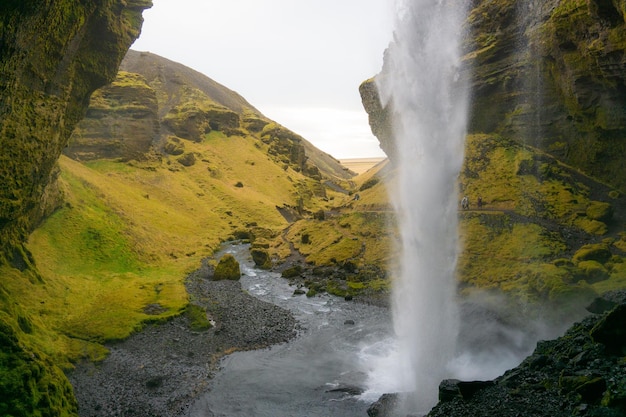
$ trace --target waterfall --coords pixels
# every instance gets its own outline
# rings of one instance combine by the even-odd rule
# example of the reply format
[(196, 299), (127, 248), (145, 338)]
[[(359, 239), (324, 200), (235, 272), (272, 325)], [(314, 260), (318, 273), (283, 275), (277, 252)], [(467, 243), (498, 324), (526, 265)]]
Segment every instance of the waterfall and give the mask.
[(398, 167), (398, 180), (391, 193), (401, 235), (399, 276), (394, 279), (392, 299), (395, 335), (394, 354), (380, 361), (369, 377), (391, 382), (386, 392), (403, 392), (403, 412), (427, 412), (437, 401), (438, 384), (448, 376), (447, 368), (455, 353), (459, 319), (456, 298), (455, 270), (458, 248), (458, 200), (457, 179), (463, 160), (467, 113), (467, 88), (459, 76), (461, 61), (460, 44), (466, 9), (463, 1), (433, 0), (405, 0), (399, 2), (394, 39), (385, 56), (385, 68), (376, 81), (384, 104), (388, 102), (393, 110), (393, 132), (396, 144), (395, 161)]

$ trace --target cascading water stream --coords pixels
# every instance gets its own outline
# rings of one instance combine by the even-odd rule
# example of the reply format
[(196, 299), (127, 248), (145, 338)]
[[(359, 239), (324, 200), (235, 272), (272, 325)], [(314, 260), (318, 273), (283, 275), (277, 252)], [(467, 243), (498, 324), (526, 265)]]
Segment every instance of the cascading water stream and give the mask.
[(394, 41), (386, 53), (385, 69), (377, 81), (383, 102), (390, 103), (393, 110), (393, 128), (399, 177), (392, 195), (401, 234), (401, 266), (393, 289), (394, 327), (397, 337), (394, 359), (383, 360), (371, 374), (372, 379), (385, 380), (385, 374), (391, 373), (394, 384), (386, 392), (405, 392), (403, 409), (409, 412), (426, 412), (436, 403), (438, 383), (448, 376), (447, 368), (455, 353), (459, 319), (456, 303), (455, 270), (458, 246), (457, 219), (458, 197), (456, 183), (463, 160), (467, 113), (467, 89), (458, 74), (461, 64), (460, 43), (466, 10), (463, 1), (431, 0), (405, 0), (399, 5)]

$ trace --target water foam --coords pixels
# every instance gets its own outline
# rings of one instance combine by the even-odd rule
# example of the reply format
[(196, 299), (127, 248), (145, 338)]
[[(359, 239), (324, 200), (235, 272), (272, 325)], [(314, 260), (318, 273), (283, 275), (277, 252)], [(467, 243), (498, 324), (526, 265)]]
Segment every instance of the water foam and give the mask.
[(467, 90), (459, 74), (461, 63), (460, 45), (462, 24), (465, 18), (466, 8), (462, 1), (430, 0), (408, 0), (399, 2), (394, 41), (386, 53), (385, 71), (376, 80), (382, 99), (393, 108), (393, 130), (396, 146), (394, 161), (398, 168), (398, 179), (391, 196), (397, 214), (401, 237), (401, 262), (398, 277), (394, 282), (393, 309), (395, 340), (390, 345), (386, 357), (377, 359), (370, 374), (370, 386), (388, 381), (389, 387), (380, 387), (385, 392), (406, 392), (406, 409), (411, 412), (427, 410), (436, 403), (438, 383), (448, 375), (447, 369), (455, 354), (459, 318), (455, 298), (455, 271), (458, 248), (457, 217), (458, 196), (456, 181), (463, 161), (467, 114)]

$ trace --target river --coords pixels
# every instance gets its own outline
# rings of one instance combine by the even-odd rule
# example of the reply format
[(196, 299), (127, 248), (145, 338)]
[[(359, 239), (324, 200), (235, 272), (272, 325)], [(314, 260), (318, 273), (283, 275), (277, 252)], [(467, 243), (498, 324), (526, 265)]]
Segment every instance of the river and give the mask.
[(273, 346), (267, 349), (233, 353), (222, 360), (220, 370), (211, 381), (211, 390), (193, 405), (191, 416), (196, 417), (263, 417), (366, 416), (367, 407), (381, 394), (367, 390), (366, 385), (372, 358), (379, 357), (391, 342), (391, 326), (388, 311), (382, 308), (361, 304), (326, 294), (310, 297), (303, 295), (294, 296), (294, 287), (276, 273), (255, 269), (249, 254), (249, 245), (234, 245), (226, 248), (223, 252), (233, 254), (240, 263), (243, 275), (241, 279), (242, 288), (258, 298), (275, 304), (291, 311), (298, 320), (301, 328), (297, 337), (288, 343)]

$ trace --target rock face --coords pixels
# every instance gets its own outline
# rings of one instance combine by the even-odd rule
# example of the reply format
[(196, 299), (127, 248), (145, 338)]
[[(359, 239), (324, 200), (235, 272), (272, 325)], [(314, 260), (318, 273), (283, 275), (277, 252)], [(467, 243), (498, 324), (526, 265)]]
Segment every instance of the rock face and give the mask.
[(74, 159), (83, 161), (100, 158), (119, 158), (123, 160), (142, 159), (150, 151), (153, 142), (159, 135), (158, 105), (155, 91), (148, 85), (143, 77), (137, 74), (120, 72), (114, 82), (98, 90), (92, 95), (86, 116), (78, 125), (71, 137), (70, 145), (64, 152)]
[(432, 417), (477, 416), (494, 416), (511, 417), (588, 415), (593, 416), (622, 416), (626, 414), (626, 366), (623, 359), (626, 352), (626, 340), (623, 333), (626, 328), (626, 295), (623, 291), (606, 294), (602, 301), (596, 301), (595, 305), (614, 306), (609, 311), (589, 317), (571, 327), (564, 336), (552, 341), (539, 342), (534, 353), (520, 365), (493, 381), (475, 382), (444, 381), (440, 387), (440, 403), (427, 415)]
[(510, 1), (498, 2), (481, 1), (469, 16), (468, 24), (471, 35), (467, 48), (467, 62), (472, 72), (473, 98), (471, 130), (486, 132), (498, 130), (549, 152), (563, 161), (621, 188), (626, 187), (626, 172), (621, 168), (626, 149), (622, 139), (626, 132), (625, 57), (626, 45), (625, 2), (596, 0), (538, 1), (519, 2)]
[(2, 21), (0, 28), (0, 185), (0, 257), (22, 270), (31, 262), (21, 243), (34, 224), (49, 210), (46, 205), (55, 199), (48, 197), (48, 186), (55, 181), (55, 164), (75, 125), (83, 117), (92, 91), (114, 79), (119, 64), (130, 45), (139, 34), (142, 21), (141, 11), (151, 6), (151, 0), (47, 1), (3, 2), (0, 6)]
[[(548, 152), (562, 161), (574, 166), (619, 188), (626, 188), (626, 172), (621, 168), (626, 149), (622, 139), (626, 132), (626, 25), (625, 20), (626, 2), (597, 0), (497, 1), (478, 0), (468, 17), (465, 50), (465, 71), (472, 88), (470, 132), (499, 132)], [(393, 145), (388, 121), (390, 109), (385, 109), (377, 102), (374, 81), (369, 79), (360, 87), (363, 103), (370, 116), (371, 129), (380, 139), (382, 148), (393, 159)]]
[[(267, 118), (237, 93), (190, 68), (157, 55), (146, 52), (129, 51), (120, 65), (121, 70), (114, 82), (95, 92), (85, 118), (77, 126), (65, 154), (77, 160), (85, 160), (105, 158), (119, 159), (123, 161), (145, 159), (151, 150), (172, 155), (182, 155), (185, 151), (185, 141), (202, 142), (210, 132), (220, 132), (227, 137), (252, 135), (267, 146), (269, 156), (277, 162), (316, 180), (329, 175), (345, 179), (351, 178), (336, 159), (321, 152), (302, 137)], [(178, 161), (186, 164), (186, 159)]]
[[(23, 243), (28, 233), (60, 200), (56, 189), (57, 161), (75, 125), (84, 115), (91, 92), (112, 80), (126, 51), (139, 34), (142, 22), (142, 11), (151, 6), (151, 0), (61, 0), (21, 1), (9, 0), (0, 2), (0, 268), (14, 267), (23, 270), (32, 267), (32, 261)], [(0, 401), (0, 414), (18, 416), (77, 416), (77, 406), (70, 384), (60, 369), (24, 335), (35, 331), (29, 319), (20, 315), (20, 308), (5, 287), (3, 278), (0, 287)]]

